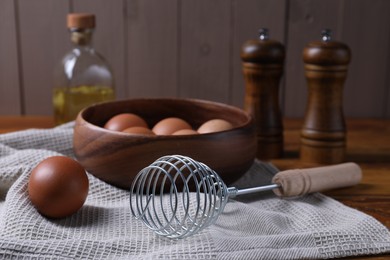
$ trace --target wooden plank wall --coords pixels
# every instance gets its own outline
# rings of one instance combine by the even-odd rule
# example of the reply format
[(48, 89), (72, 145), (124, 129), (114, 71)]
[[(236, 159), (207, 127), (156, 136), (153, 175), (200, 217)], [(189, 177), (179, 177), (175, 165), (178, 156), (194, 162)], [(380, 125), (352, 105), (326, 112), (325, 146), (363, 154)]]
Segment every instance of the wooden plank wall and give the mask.
[(284, 117), (303, 117), (306, 104), (307, 90), (303, 72), (302, 50), (308, 42), (319, 39), (320, 31), (325, 28), (332, 28), (334, 38), (349, 44), (353, 56), (344, 90), (344, 109), (346, 117), (363, 117), (390, 118), (390, 1), (386, 0), (166, 0), (56, 0), (1, 0), (0, 5), (0, 115), (29, 114), (52, 114), (51, 93), (53, 69), (71, 46), (65, 24), (65, 17), (68, 12), (94, 12), (97, 16), (97, 27), (94, 38), (94, 45), (106, 58), (114, 69), (118, 99), (137, 97), (190, 97), (219, 101), (243, 107), (244, 85), (241, 69), (240, 48), (245, 41), (257, 37), (258, 28), (265, 27), (270, 29), (271, 38), (278, 40), (286, 45), (287, 55), (285, 65), (285, 73), (280, 86), (281, 101)]
[(15, 7), (12, 0), (0, 1), (0, 112), (7, 114), (20, 114), (22, 111), (22, 96), (21, 85), (19, 79), (19, 62), (18, 55), (17, 28), (15, 16)]

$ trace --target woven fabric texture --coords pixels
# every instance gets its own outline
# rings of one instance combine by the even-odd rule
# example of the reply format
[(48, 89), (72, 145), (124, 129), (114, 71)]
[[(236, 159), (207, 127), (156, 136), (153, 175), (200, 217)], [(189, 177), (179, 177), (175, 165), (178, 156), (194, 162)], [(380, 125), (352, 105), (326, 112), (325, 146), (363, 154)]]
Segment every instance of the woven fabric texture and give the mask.
[[(72, 146), (73, 124), (69, 123), (52, 129), (33, 129), (0, 135), (0, 258), (34, 259), (305, 259), (319, 259), (390, 252), (390, 235), (389, 230), (373, 218), (363, 213), (348, 207), (324, 195), (317, 193), (294, 199), (280, 199), (269, 193), (245, 195), (229, 201), (216, 223), (196, 235), (180, 240), (171, 240), (158, 237), (132, 216), (129, 204), (129, 191), (116, 188), (88, 174), (90, 185), (88, 197), (84, 205), (78, 212), (67, 218), (55, 220), (47, 219), (39, 214), (29, 200), (27, 187), (30, 171), (43, 159), (56, 155), (74, 156)], [(241, 187), (270, 184), (272, 173), (264, 174), (258, 161), (234, 186)]]

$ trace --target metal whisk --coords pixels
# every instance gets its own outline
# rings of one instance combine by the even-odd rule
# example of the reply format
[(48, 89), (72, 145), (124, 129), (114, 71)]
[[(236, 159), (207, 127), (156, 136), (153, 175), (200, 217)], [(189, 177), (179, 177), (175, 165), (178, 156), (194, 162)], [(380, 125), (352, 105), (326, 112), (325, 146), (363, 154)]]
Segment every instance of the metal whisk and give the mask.
[(280, 186), (275, 184), (259, 187), (239, 190), (234, 187), (227, 187), (218, 174), (206, 165), (202, 163), (185, 156), (177, 155), (163, 156), (147, 167), (140, 171), (134, 180), (131, 187), (130, 204), (132, 213), (137, 219), (141, 219), (149, 228), (159, 235), (171, 238), (182, 238), (193, 234), (214, 223), (224, 208), (229, 198), (244, 194), (274, 189)]
[(234, 187), (227, 187), (218, 174), (207, 166), (188, 157), (179, 155), (171, 155), (162, 157), (140, 171), (132, 183), (130, 197), (130, 205), (132, 213), (137, 219), (141, 219), (151, 230), (160, 235), (170, 238), (182, 238), (193, 234), (214, 223), (222, 212), (229, 198), (239, 195), (269, 190), (273, 190), (276, 195), (285, 197), (290, 196), (298, 196), (313, 192), (323, 191), (328, 189), (345, 187), (358, 184), (363, 176), (360, 167), (354, 163), (349, 163), (306, 169), (298, 169), (279, 172), (271, 179), (274, 184), (246, 189), (238, 189)]

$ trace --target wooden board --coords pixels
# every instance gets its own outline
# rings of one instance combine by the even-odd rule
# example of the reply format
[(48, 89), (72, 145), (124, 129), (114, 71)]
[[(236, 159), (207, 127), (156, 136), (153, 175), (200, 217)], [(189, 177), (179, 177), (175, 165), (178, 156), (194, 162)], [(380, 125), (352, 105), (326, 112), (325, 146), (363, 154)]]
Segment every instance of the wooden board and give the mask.
[(41, 114), (45, 115), (52, 114), (52, 89), (54, 68), (58, 65), (62, 57), (70, 48), (70, 44), (69, 35), (66, 28), (66, 15), (69, 11), (69, 2), (66, 0), (59, 0), (55, 1), (47, 0), (21, 0), (17, 2), (19, 9), (20, 41), (21, 69), (23, 80), (25, 114)]
[(223, 102), (229, 102), (230, 81), (231, 45), (231, 13), (230, 2), (225, 0), (187, 0), (181, 1), (180, 32), (180, 53), (179, 96), (184, 97), (198, 98)]
[(0, 74), (0, 114), (6, 115), (7, 114), (20, 114), (23, 110), (23, 99), (21, 98), (22, 88), (20, 80), (19, 67), (19, 57), (17, 51), (18, 46), (17, 37), (16, 13), (15, 6), (16, 1), (8, 0), (2, 0), (0, 3)]
[(177, 79), (178, 63), (178, 0), (155, 1), (151, 0), (128, 0), (126, 12), (126, 45), (127, 49), (125, 54), (127, 67), (126, 71), (127, 81), (127, 98), (144, 97), (157, 97), (176, 96), (178, 91)]
[(302, 60), (302, 50), (308, 42), (319, 39), (321, 30), (325, 28), (333, 29), (333, 38), (347, 43), (352, 48), (352, 61), (344, 90), (344, 109), (346, 117), (367, 117), (390, 118), (390, 15), (390, 2), (386, 0), (286, 0), (168, 0), (163, 1), (147, 0), (118, 0), (114, 1), (94, 0), (59, 0), (54, 2), (49, 0), (5, 0), (0, 2), (0, 107), (0, 114), (52, 114), (52, 81), (54, 68), (71, 46), (66, 25), (66, 14), (71, 11), (86, 11), (96, 13), (98, 18), (94, 39), (96, 49), (103, 54), (113, 68), (118, 98), (153, 97), (185, 97), (209, 99), (243, 107), (244, 83), (241, 70), (240, 49), (245, 40), (256, 38), (259, 27), (269, 27), (272, 38), (280, 41), (286, 45), (287, 53), (284, 76), (280, 85), (280, 98), (284, 116), (303, 118), (306, 105), (307, 89)]
[(347, 0), (343, 9), (343, 20), (340, 38), (350, 46), (352, 53), (352, 60), (350, 65), (348, 78), (345, 87), (345, 114), (351, 117), (386, 117), (385, 113), (389, 100), (388, 92), (390, 87), (388, 79), (390, 62), (390, 1), (384, 0)]

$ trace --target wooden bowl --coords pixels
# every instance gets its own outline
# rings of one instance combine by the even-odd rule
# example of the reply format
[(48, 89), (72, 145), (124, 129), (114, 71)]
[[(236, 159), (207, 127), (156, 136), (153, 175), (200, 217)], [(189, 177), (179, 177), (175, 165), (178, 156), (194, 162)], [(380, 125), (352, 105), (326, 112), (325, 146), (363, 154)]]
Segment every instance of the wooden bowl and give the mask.
[[(254, 125), (252, 117), (242, 110), (232, 106), (214, 102), (191, 99), (174, 99), (137, 99), (109, 102), (90, 106), (79, 113), (74, 128), (74, 151), (77, 159), (88, 172), (104, 181), (120, 188), (129, 189), (134, 178), (138, 172), (162, 156), (176, 154), (185, 155), (204, 163), (217, 172), (227, 184), (238, 179), (252, 165), (256, 152), (256, 139)], [(114, 131), (103, 128), (104, 124), (112, 117), (121, 113), (134, 113), (145, 119), (151, 129), (160, 120), (169, 117), (178, 117), (184, 119), (195, 129), (208, 120), (218, 118), (227, 120), (233, 124), (234, 128), (230, 130), (212, 133), (195, 135), (165, 135), (158, 136), (136, 135)]]

